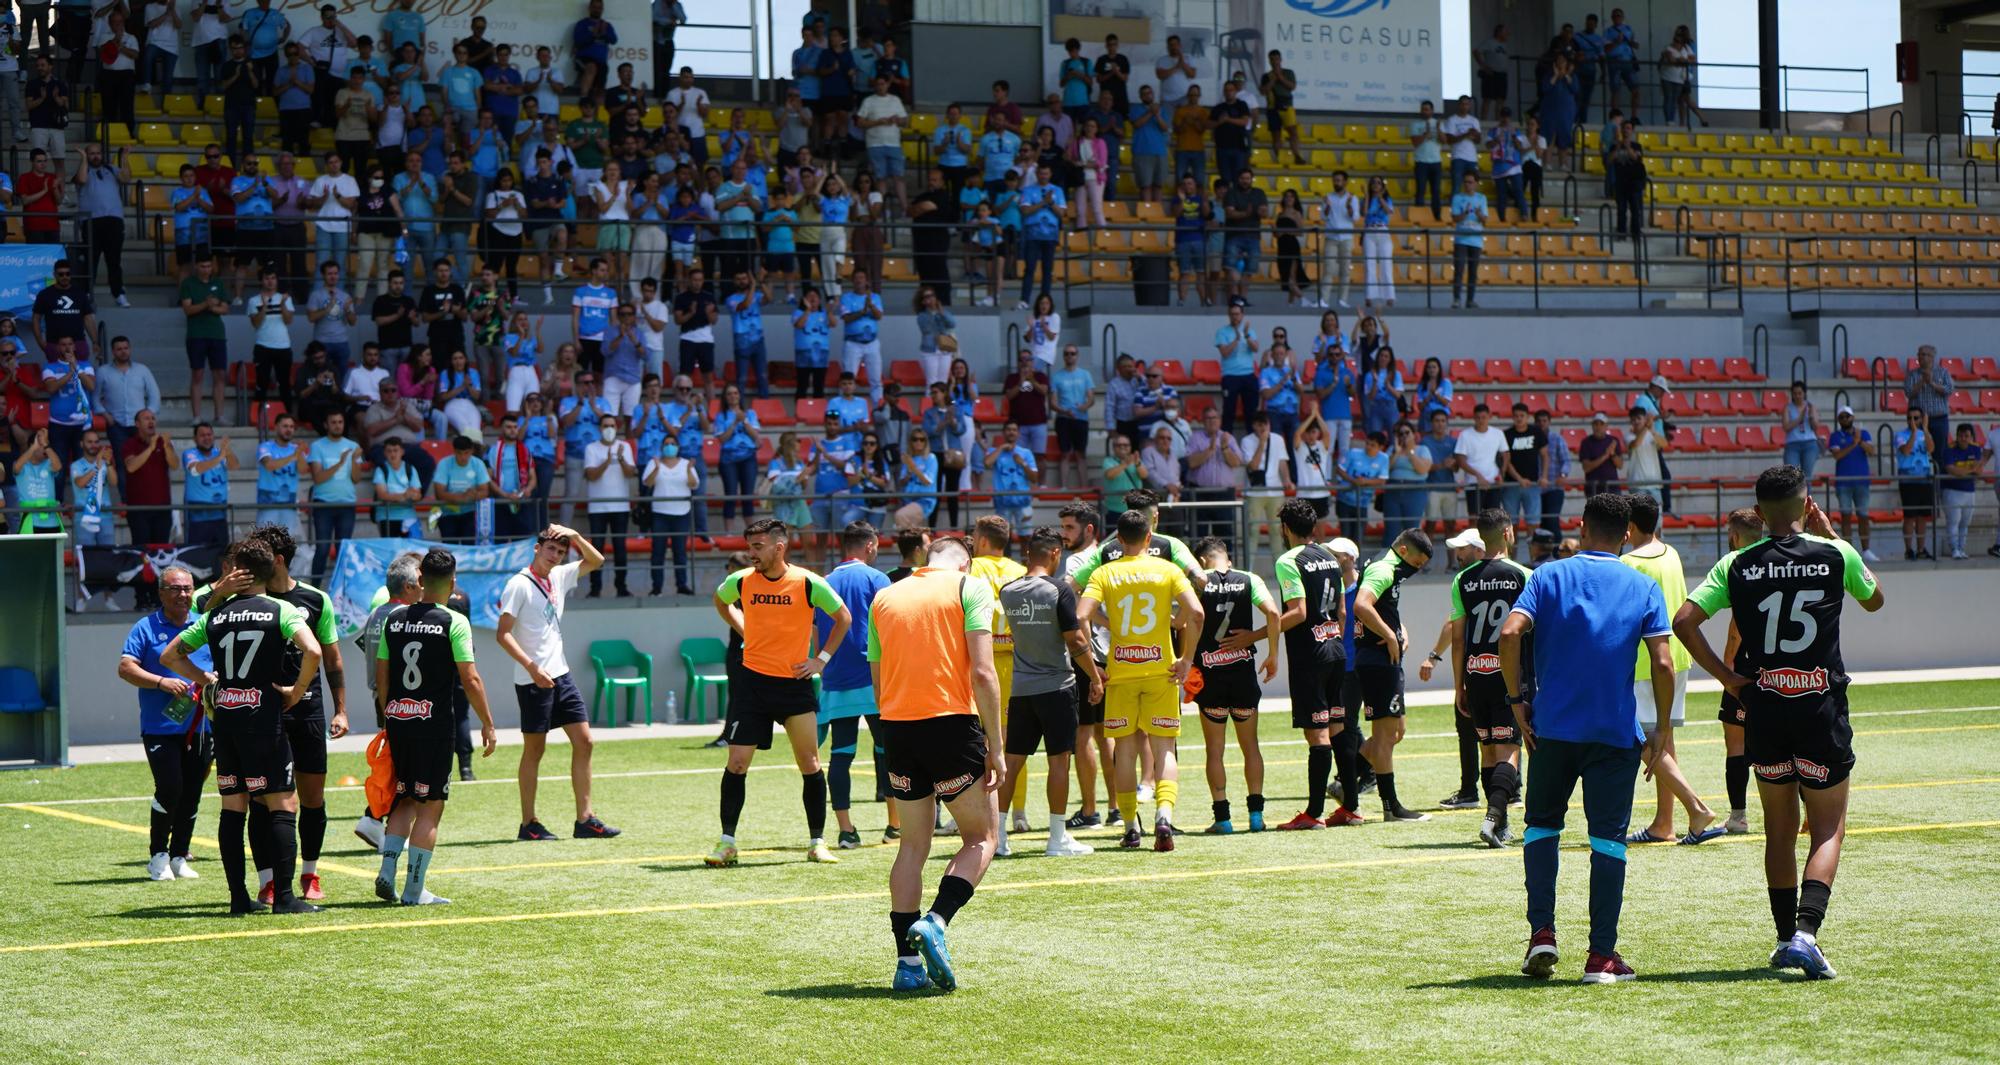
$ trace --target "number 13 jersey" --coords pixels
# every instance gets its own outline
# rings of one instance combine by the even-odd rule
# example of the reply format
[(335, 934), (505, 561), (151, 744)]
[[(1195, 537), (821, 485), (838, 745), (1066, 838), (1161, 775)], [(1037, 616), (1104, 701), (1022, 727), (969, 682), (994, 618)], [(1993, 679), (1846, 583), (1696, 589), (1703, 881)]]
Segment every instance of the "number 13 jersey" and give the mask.
[(1182, 568), (1151, 555), (1128, 555), (1102, 565), (1091, 574), (1084, 595), (1104, 605), (1110, 637), (1110, 651), (1106, 674), (1110, 683), (1171, 674), (1174, 658), (1172, 617), (1178, 596), (1193, 589)]

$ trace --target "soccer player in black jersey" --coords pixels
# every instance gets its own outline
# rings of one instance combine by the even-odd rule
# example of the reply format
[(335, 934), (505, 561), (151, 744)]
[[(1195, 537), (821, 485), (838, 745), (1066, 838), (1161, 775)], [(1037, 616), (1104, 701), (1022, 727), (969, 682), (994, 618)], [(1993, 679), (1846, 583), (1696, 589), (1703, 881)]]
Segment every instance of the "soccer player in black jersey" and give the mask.
[(1415, 527), (1397, 535), (1390, 551), (1364, 568), (1354, 610), (1357, 627), (1355, 663), (1371, 734), (1360, 752), (1376, 772), (1385, 821), (1426, 821), (1429, 816), (1410, 810), (1400, 803), (1395, 786), (1393, 752), (1405, 732), (1404, 677), (1400, 660), (1408, 639), (1400, 619), (1401, 584), (1427, 564), (1434, 550), (1429, 536)]
[[(1483, 558), (1463, 568), (1453, 577), (1450, 624), (1456, 715), (1471, 724), (1481, 746), (1481, 775), (1488, 808), (1478, 837), (1490, 847), (1500, 848), (1508, 841), (1506, 809), (1522, 787), (1518, 761), (1519, 739), (1513, 708), (1508, 704), (1498, 656), (1500, 629), (1531, 572), (1511, 557), (1515, 529), (1506, 511), (1487, 507), (1476, 516), (1476, 527), (1485, 549)], [(1526, 669), (1533, 656), (1524, 652), (1523, 694), (1531, 699), (1532, 676)]]
[[(1457, 735), (1460, 775), (1458, 786), (1437, 803), (1442, 809), (1475, 809), (1480, 805), (1481, 745), (1469, 719), (1459, 714), (1453, 714), (1453, 721)], [(1477, 526), (1470, 526), (1445, 541), (1451, 571), (1456, 572), (1484, 557), (1485, 547)], [(1452, 641), (1452, 621), (1448, 616), (1441, 626), (1432, 648), (1418, 667), (1419, 681), (1428, 684), (1437, 664), (1444, 663)]]
[[(216, 750), (216, 783), (222, 806), (219, 829), (221, 856), (231, 900), (231, 917), (265, 910), (244, 887), (244, 832), (252, 799), (270, 811), (274, 896), (268, 908), (275, 913), (318, 912), (320, 908), (294, 895), (290, 880), (297, 854), (297, 798), (293, 776), (293, 757), (282, 718), (285, 711), (298, 703), (319, 669), (320, 645), (297, 606), (263, 594), (276, 569), (269, 548), (254, 539), (234, 546), (233, 560), (246, 579), (239, 595), (201, 617), (164, 650), (161, 665), (187, 680), (203, 685), (209, 691)], [(189, 661), (188, 654), (205, 645), (212, 646), (216, 670), (203, 671)], [(295, 666), (284, 652), (295, 647), (299, 656)]]
[[(1746, 751), (1757, 779), (1765, 823), (1765, 869), (1778, 945), (1769, 959), (1774, 968), (1799, 968), (1811, 979), (1837, 975), (1817, 945), (1844, 836), (1849, 776), (1854, 763), (1839, 637), (1843, 595), (1851, 595), (1867, 612), (1881, 609), (1885, 597), (1859, 553), (1835, 535), (1825, 515), (1810, 498), (1804, 472), (1787, 464), (1765, 470), (1756, 482), (1757, 507), (1770, 536), (1722, 558), (1679, 611), (1673, 627), (1696, 661), (1743, 704)], [(1718, 659), (1700, 628), (1703, 621), (1727, 608), (1743, 638), (1733, 663)], [(1801, 801), (1810, 825), (1810, 846), (1801, 883), (1795, 858)]]
[[(1278, 516), (1288, 550), (1277, 560), (1276, 577), (1284, 609), (1278, 625), (1285, 638), (1293, 727), (1302, 730), (1307, 746), (1308, 806), (1279, 830), (1300, 830), (1360, 824), (1366, 819), (1354, 811), (1359, 795), (1356, 760), (1333, 742), (1351, 722), (1340, 695), (1348, 664), (1342, 644), (1343, 584), (1340, 562), (1329, 549), (1312, 541), (1320, 516), (1308, 500), (1294, 498), (1281, 505)], [(1340, 806), (1322, 822), (1328, 777), (1337, 763), (1341, 797)]]
[[(1238, 744), (1243, 753), (1250, 831), (1264, 831), (1264, 764), (1257, 736), (1257, 711), (1262, 695), (1259, 677), (1266, 683), (1275, 677), (1279, 658), (1280, 614), (1260, 576), (1251, 572), (1233, 570), (1225, 541), (1209, 536), (1195, 544), (1195, 555), (1205, 568), (1205, 581), (1197, 586), (1206, 619), (1196, 646), (1195, 673), (1200, 682), (1189, 684), (1190, 692), (1201, 713), (1207, 777), (1215, 820), (1207, 834), (1228, 834), (1234, 831), (1223, 756), (1230, 721), (1234, 721)], [(1257, 641), (1269, 643), (1262, 667), (1255, 662)], [(1261, 610), (1265, 624), (1251, 628)]]
[[(1749, 829), (1747, 818), (1747, 798), (1750, 761), (1746, 752), (1743, 726), (1744, 712), (1741, 701), (1732, 693), (1725, 690), (1721, 695), (1718, 717), (1723, 729), (1726, 755), (1725, 767), (1726, 787), (1730, 805), (1729, 815), (1723, 826), (1727, 834), (1746, 834)], [(1731, 551), (1740, 550), (1763, 538), (1765, 533), (1764, 522), (1755, 507), (1743, 507), (1731, 512), (1726, 523)], [(1723, 654), (1724, 661), (1734, 662), (1740, 648), (1740, 634), (1732, 617)]]
[(453, 595), (456, 558), (444, 548), (431, 548), (420, 563), (422, 598), (391, 613), (375, 646), (374, 687), (377, 709), (384, 719), (397, 782), (395, 806), (386, 820), (381, 869), (375, 884), (376, 895), (387, 903), (399, 900), (393, 889), (396, 866), (406, 846), (411, 860), (400, 901), (404, 905), (444, 904), (451, 900), (430, 893), (424, 886), (451, 780), (456, 735), (453, 702), (461, 690), (480, 720), (484, 755), (492, 755), (496, 739), (483, 681), (475, 666), (470, 622), (445, 604)]

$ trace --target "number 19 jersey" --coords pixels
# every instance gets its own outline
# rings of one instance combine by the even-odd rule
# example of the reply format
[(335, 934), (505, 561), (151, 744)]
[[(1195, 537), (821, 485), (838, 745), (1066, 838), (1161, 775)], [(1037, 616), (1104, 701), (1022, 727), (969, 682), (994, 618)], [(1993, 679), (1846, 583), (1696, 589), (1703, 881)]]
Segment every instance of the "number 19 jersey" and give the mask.
[(1110, 654), (1106, 671), (1108, 683), (1171, 675), (1173, 658), (1172, 617), (1177, 598), (1193, 589), (1181, 567), (1149, 555), (1129, 555), (1103, 565), (1091, 574), (1084, 595), (1104, 605), (1110, 632)]
[[(1497, 692), (1504, 695), (1498, 653), (1500, 629), (1531, 574), (1528, 568), (1508, 557), (1477, 560), (1453, 577), (1450, 621), (1465, 620), (1465, 634), (1461, 649), (1464, 656), (1465, 681), (1468, 692), (1486, 694)], [(1521, 659), (1524, 670), (1532, 667), (1532, 646), (1524, 641)]]

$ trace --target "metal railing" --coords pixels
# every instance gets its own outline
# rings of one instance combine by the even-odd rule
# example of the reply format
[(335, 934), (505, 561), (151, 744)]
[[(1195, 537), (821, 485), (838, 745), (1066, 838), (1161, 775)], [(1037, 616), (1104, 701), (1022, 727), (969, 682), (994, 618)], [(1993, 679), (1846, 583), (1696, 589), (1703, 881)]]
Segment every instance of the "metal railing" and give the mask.
[[(1871, 74), (1867, 68), (1854, 68), (1779, 64), (1782, 128), (1788, 133), (1793, 112), (1862, 113), (1866, 132), (1872, 135)], [(1684, 67), (1696, 107), (1717, 106), (1701, 100), (1701, 90), (1758, 93), (1763, 69), (1759, 64), (1700, 62)], [(1524, 116), (1540, 103), (1539, 56), (1518, 56), (1511, 58), (1515, 114)], [(1641, 112), (1649, 110), (1657, 125), (1665, 125), (1665, 87), (1679, 84), (1663, 82), (1659, 75), (1668, 65), (1656, 59), (1630, 61), (1643, 73), (1650, 72), (1650, 80), (1640, 77)], [(1749, 72), (1748, 84), (1712, 84), (1705, 80), (1710, 72)], [(1609, 65), (1613, 60), (1600, 60), (1594, 92), (1610, 93)], [(1833, 97), (1825, 107), (1794, 106), (1794, 93), (1807, 100), (1820, 97)], [(1793, 74), (1804, 75), (1807, 82), (1820, 79), (1822, 83), (1794, 85)], [(1610, 101), (1609, 95), (1595, 98)]]

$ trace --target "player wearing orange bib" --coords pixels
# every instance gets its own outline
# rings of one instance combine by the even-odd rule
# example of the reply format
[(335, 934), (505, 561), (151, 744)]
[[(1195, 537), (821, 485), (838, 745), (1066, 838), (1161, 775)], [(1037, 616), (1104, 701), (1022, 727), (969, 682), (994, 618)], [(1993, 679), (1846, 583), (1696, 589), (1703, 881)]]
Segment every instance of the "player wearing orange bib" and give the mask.
[[(1002, 728), (1006, 726), (1007, 710), (1012, 697), (1014, 665), (1013, 635), (1000, 604), (1000, 590), (1026, 574), (1026, 567), (1006, 556), (1011, 540), (1011, 525), (1005, 517), (987, 515), (974, 522), (972, 538), (974, 554), (969, 564), (968, 574), (988, 584), (995, 607), (992, 632), (993, 658), (1000, 688)], [(1016, 783), (1014, 790), (1002, 799), (1003, 807), (1012, 807), (1015, 832), (1026, 832), (1029, 826), (1026, 813), (1027, 781), (1024, 775)]]
[[(1120, 846), (1131, 850), (1141, 845), (1137, 823), (1137, 761), (1142, 750), (1149, 750), (1158, 760), (1159, 772), (1155, 784), (1155, 851), (1173, 850), (1172, 819), (1178, 788), (1174, 746), (1180, 730), (1180, 686), (1187, 676), (1203, 621), (1201, 602), (1181, 567), (1144, 553), (1151, 532), (1146, 514), (1127, 510), (1118, 518), (1117, 531), (1124, 555), (1100, 567), (1091, 575), (1079, 607), (1079, 617), (1087, 621), (1100, 617), (1111, 633), (1105, 688), (1105, 735), (1113, 740), (1115, 792), (1126, 830)], [(1174, 634), (1178, 631), (1181, 654), (1176, 658)]]
[[(817, 701), (813, 681), (845, 639), (852, 617), (838, 593), (819, 575), (786, 562), (788, 530), (784, 522), (760, 518), (745, 529), (752, 567), (730, 574), (714, 594), (716, 611), (743, 640), (742, 667), (737, 671), (724, 733), (729, 753), (721, 785), (721, 839), (705, 863), (713, 867), (736, 864), (735, 830), (745, 801), (746, 775), (756, 750), (770, 748), (775, 723), (785, 730), (804, 781), (802, 798), (809, 826), (808, 860), (827, 863), (838, 861), (823, 841), (828, 786), (818, 760)], [(813, 650), (816, 610), (833, 618), (832, 630), (816, 655)]]

